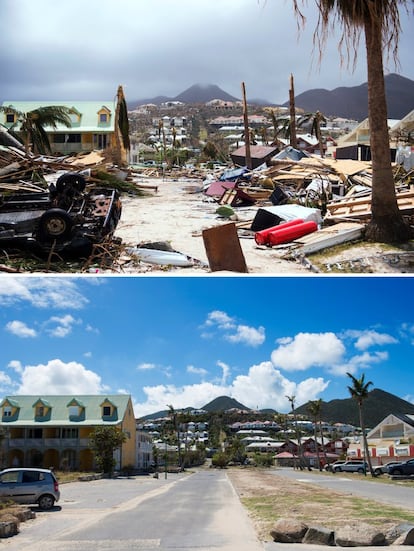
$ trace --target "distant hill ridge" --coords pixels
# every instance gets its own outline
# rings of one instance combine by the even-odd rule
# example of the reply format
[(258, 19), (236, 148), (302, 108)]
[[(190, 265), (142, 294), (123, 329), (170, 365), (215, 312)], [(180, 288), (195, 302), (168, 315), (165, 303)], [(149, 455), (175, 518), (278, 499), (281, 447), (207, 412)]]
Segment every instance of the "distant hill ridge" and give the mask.
[[(350, 87), (338, 87), (333, 90), (319, 89), (312, 89), (295, 96), (296, 107), (302, 109), (306, 112), (314, 112), (318, 110), (328, 116), (334, 116), (361, 121), (367, 117), (368, 108), (367, 101), (367, 82), (358, 86)], [(414, 109), (414, 81), (396, 74), (385, 75), (385, 84), (387, 97), (388, 117), (392, 119), (401, 119)], [(195, 84), (174, 97), (161, 96), (128, 102), (132, 109), (141, 104), (159, 104), (170, 101), (180, 101), (187, 104), (202, 104), (215, 99), (226, 101), (241, 101), (222, 90), (219, 86), (212, 84)], [(248, 98), (248, 102), (257, 105), (272, 105), (272, 103), (263, 99), (256, 99)], [(288, 101), (283, 104), (284, 108), (290, 105)]]
[[(391, 414), (410, 414), (414, 415), (414, 404), (400, 398), (394, 395), (380, 389), (373, 389), (369, 394), (363, 405), (365, 422), (368, 427), (374, 427), (386, 417)], [(355, 400), (352, 397), (343, 399), (335, 399), (328, 402), (322, 402), (321, 420), (330, 423), (338, 422), (359, 426), (359, 411)], [(237, 409), (249, 411), (254, 411), (233, 398), (226, 396), (221, 396), (216, 398), (201, 408), (209, 413), (225, 411), (232, 409)], [(168, 410), (164, 410), (141, 418), (147, 420), (164, 417), (168, 416)], [(308, 403), (296, 407), (296, 414), (309, 417), (309, 413), (307, 409)], [(197, 408), (188, 407), (181, 411), (189, 411)], [(261, 413), (269, 413), (273, 410), (265, 409)], [(254, 410), (255, 413), (260, 413), (261, 411)]]

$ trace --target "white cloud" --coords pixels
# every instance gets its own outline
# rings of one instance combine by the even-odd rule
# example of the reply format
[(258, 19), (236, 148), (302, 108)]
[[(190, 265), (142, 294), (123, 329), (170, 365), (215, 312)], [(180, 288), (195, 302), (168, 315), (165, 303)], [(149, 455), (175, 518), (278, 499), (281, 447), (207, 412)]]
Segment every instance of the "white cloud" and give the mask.
[(33, 338), (37, 337), (37, 333), (35, 329), (29, 327), (23, 322), (16, 320), (6, 323), (6, 330), (12, 334), (19, 337), (24, 338)]
[(74, 324), (79, 324), (82, 322), (79, 320), (77, 320), (70, 315), (66, 315), (61, 317), (54, 316), (49, 319), (47, 323), (56, 325), (52, 328), (46, 331), (53, 337), (63, 338), (67, 336), (72, 332), (72, 328)]
[(328, 371), (334, 375), (339, 376), (344, 375), (348, 372), (352, 374), (356, 373), (362, 369), (366, 369), (371, 368), (373, 364), (377, 364), (382, 362), (388, 359), (389, 355), (386, 351), (378, 351), (374, 353), (363, 352), (362, 354), (353, 356), (343, 363), (334, 364), (328, 368)]
[(221, 361), (217, 361), (217, 366), (221, 368), (222, 369), (222, 373), (221, 382), (220, 381), (221, 386), (225, 386), (227, 383), (228, 378), (230, 375), (230, 367), (225, 363)]
[(146, 362), (139, 364), (136, 369), (142, 371), (144, 371), (153, 370), (157, 368), (157, 365), (153, 363), (144, 363)]
[(192, 365), (188, 365), (186, 369), (187, 373), (199, 375), (203, 377), (206, 375), (207, 375), (208, 371), (207, 370), (203, 368), (199, 368)]
[(377, 345), (395, 344), (399, 341), (392, 336), (388, 334), (384, 333), (380, 333), (374, 330), (368, 330), (364, 331), (348, 331), (346, 334), (356, 339), (355, 347), (359, 350), (366, 350), (371, 347)]
[(328, 367), (338, 363), (341, 359), (345, 352), (345, 347), (340, 339), (331, 331), (326, 333), (299, 333), (289, 341), (285, 338), (278, 342), (280, 346), (272, 352), (271, 357), (272, 361), (275, 366), (288, 371), (302, 371), (316, 366), (323, 367)]
[[(178, 386), (172, 385), (145, 386), (143, 390), (147, 397), (145, 402), (135, 404), (134, 409), (137, 417), (166, 409), (166, 404), (172, 404), (177, 409), (191, 406), (196, 408), (200, 408), (218, 396), (225, 395), (232, 397), (251, 408), (272, 408), (278, 411), (289, 411), (289, 403), (285, 395), (295, 395), (297, 405), (301, 404), (318, 397), (327, 387), (329, 383), (322, 378), (310, 378), (303, 381), (298, 384), (285, 378), (270, 362), (263, 362), (250, 368), (247, 375), (240, 375), (228, 384), (205, 382), (199, 384)], [(222, 362), (217, 362), (223, 369), (223, 375), (226, 365)]]
[(102, 384), (101, 377), (96, 373), (87, 369), (80, 363), (73, 361), (67, 363), (59, 359), (53, 359), (46, 364), (28, 365), (23, 368), (21, 375), (21, 381), (18, 388), (17, 394), (60, 394), (99, 394), (104, 392), (108, 389)]
[(224, 312), (217, 310), (209, 313), (207, 319), (205, 323), (207, 326), (214, 325), (218, 326), (221, 329), (227, 329), (235, 327), (234, 320)]
[[(235, 319), (231, 317), (226, 313), (220, 310), (216, 310), (209, 313), (206, 321), (204, 325), (212, 330), (217, 329), (223, 339), (233, 343), (239, 343), (254, 347), (261, 345), (265, 340), (265, 330), (263, 327), (255, 328), (242, 324), (238, 324)], [(215, 335), (210, 331), (210, 333), (203, 333), (202, 338), (210, 338)]]
[(12, 369), (17, 373), (21, 374), (23, 371), (23, 367), (20, 361), (16, 360), (13, 360), (9, 362), (8, 367)]
[(88, 302), (87, 298), (83, 296), (79, 289), (75, 278), (64, 278), (50, 277), (46, 278), (32, 277), (20, 277), (8, 276), (1, 278), (0, 293), (0, 305), (7, 306), (11, 306), (19, 303), (28, 302), (33, 306), (38, 308), (71, 309), (82, 309)]
[(243, 343), (253, 347), (261, 345), (265, 340), (265, 331), (263, 327), (255, 328), (244, 325), (238, 325), (234, 334), (227, 335), (225, 336), (226, 340), (236, 343)]

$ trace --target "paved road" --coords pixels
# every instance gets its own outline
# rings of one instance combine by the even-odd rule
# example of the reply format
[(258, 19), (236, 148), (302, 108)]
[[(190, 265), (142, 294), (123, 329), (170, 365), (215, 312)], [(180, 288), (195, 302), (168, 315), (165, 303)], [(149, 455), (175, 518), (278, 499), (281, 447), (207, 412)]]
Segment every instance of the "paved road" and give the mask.
[(89, 551), (117, 550), (166, 551), (172, 550), (189, 551), (263, 551), (264, 547), (257, 539), (252, 525), (224, 471), (210, 469), (190, 474), (169, 475), (166, 481), (162, 474), (158, 480), (148, 477), (141, 477), (119, 480), (101, 480), (90, 482), (79, 482), (61, 486), (62, 498), (55, 510), (38, 514), (37, 520), (21, 524), (21, 534), (2, 542), (2, 548), (12, 551)]
[(383, 503), (395, 505), (410, 510), (414, 510), (414, 487), (395, 482), (392, 484), (384, 484), (378, 479), (373, 480), (370, 475), (364, 476), (356, 473), (351, 476), (341, 476), (341, 473), (331, 474), (324, 474), (313, 471), (300, 471), (289, 468), (274, 469), (274, 474), (303, 482), (314, 484), (340, 492), (354, 495)]

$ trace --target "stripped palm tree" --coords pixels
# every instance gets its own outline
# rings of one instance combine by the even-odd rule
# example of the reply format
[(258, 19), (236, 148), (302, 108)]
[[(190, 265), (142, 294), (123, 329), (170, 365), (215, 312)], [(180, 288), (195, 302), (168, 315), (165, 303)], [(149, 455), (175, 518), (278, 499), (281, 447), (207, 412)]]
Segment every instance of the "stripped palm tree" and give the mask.
[(298, 121), (297, 126), (299, 127), (308, 125), (311, 127), (310, 130), (311, 135), (313, 135), (317, 138), (319, 146), (320, 155), (323, 159), (324, 155), (324, 147), (322, 134), (321, 129), (321, 125), (327, 123), (325, 116), (318, 110), (314, 113), (307, 113), (301, 116)]
[[(410, 226), (405, 222), (398, 208), (390, 153), (383, 62), (383, 52), (392, 53), (395, 61), (397, 62), (398, 43), (401, 29), (400, 20), (400, 9), (405, 8), (408, 14), (409, 0), (315, 0), (319, 15), (317, 26), (314, 35), (314, 43), (318, 48), (321, 55), (330, 30), (342, 26), (342, 32), (340, 43), (341, 59), (344, 46), (348, 61), (352, 59), (355, 68), (360, 37), (364, 34), (366, 51), (368, 91), (368, 114), (370, 130), (370, 140), (373, 175), (372, 179), (371, 220), (367, 226), (365, 236), (367, 240), (391, 243), (407, 241), (411, 236)], [(303, 25), (305, 21), (300, 5), (307, 4), (307, 0), (292, 0), (294, 9), (299, 25)]]
[(166, 405), (169, 409), (169, 416), (173, 426), (173, 428), (176, 434), (177, 439), (178, 457), (178, 466), (181, 471), (182, 468), (181, 450), (180, 439), (180, 426), (178, 418), (178, 414), (175, 410), (173, 406), (174, 405)]
[(58, 124), (61, 124), (68, 128), (72, 125), (70, 117), (72, 109), (62, 106), (49, 106), (39, 107), (33, 110), (26, 112), (19, 111), (11, 106), (1, 106), (0, 111), (10, 115), (14, 115), (14, 122), (10, 128), (10, 132), (21, 139), (25, 149), (26, 153), (33, 153), (38, 154), (51, 153), (51, 148), (49, 138), (47, 133), (44, 127), (49, 127), (56, 129)]
[(367, 461), (371, 475), (371, 476), (375, 476), (372, 466), (371, 459), (369, 453), (365, 424), (363, 413), (363, 403), (368, 398), (369, 388), (373, 383), (370, 381), (365, 382), (365, 376), (363, 373), (360, 378), (357, 378), (350, 373), (346, 373), (352, 382), (352, 386), (347, 387), (351, 395), (351, 397), (355, 399), (358, 405), (359, 413), (360, 425), (362, 433), (363, 444), (365, 460)]

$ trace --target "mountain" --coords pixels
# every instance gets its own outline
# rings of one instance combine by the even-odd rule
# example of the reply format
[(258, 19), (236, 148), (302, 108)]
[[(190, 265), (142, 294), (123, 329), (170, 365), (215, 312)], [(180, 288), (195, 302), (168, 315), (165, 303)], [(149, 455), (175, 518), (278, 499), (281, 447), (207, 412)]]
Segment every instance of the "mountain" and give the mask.
[(243, 405), (236, 400), (227, 396), (220, 396), (207, 404), (201, 408), (209, 412), (224, 411), (235, 408), (235, 409), (239, 409), (247, 411), (251, 409)]
[(174, 99), (174, 101), (180, 101), (184, 103), (205, 103), (212, 100), (217, 99), (234, 102), (239, 100), (224, 91), (216, 85), (208, 84), (195, 84), (178, 95)]
[[(379, 389), (375, 389), (368, 393), (367, 399), (363, 402), (363, 410), (366, 426), (372, 428), (390, 414), (414, 414), (414, 404), (406, 401), (394, 395)], [(327, 402), (322, 402), (321, 415), (322, 420), (331, 423), (339, 422), (356, 426), (360, 425), (358, 405), (355, 400), (351, 397), (346, 399), (337, 399)], [(308, 403), (296, 408), (296, 413), (300, 415), (310, 416), (307, 409)]]
[(160, 96), (129, 102), (130, 106), (135, 106), (149, 104), (154, 104), (159, 105), (162, 103), (178, 101), (188, 104), (193, 104), (206, 103), (217, 98), (224, 101), (239, 101), (239, 99), (222, 90), (219, 86), (211, 84), (195, 84), (174, 97)]
[[(340, 87), (330, 91), (323, 89), (312, 89), (295, 96), (295, 104), (297, 108), (301, 108), (306, 112), (315, 112), (319, 110), (326, 116), (334, 116), (352, 119), (360, 121), (364, 120), (368, 115), (368, 102), (367, 98), (368, 88), (367, 82), (354, 87)], [(414, 81), (396, 74), (390, 74), (385, 76), (385, 85), (387, 100), (388, 118), (393, 119), (401, 119), (414, 109)], [(288, 107), (290, 102), (285, 102), (283, 106)]]

